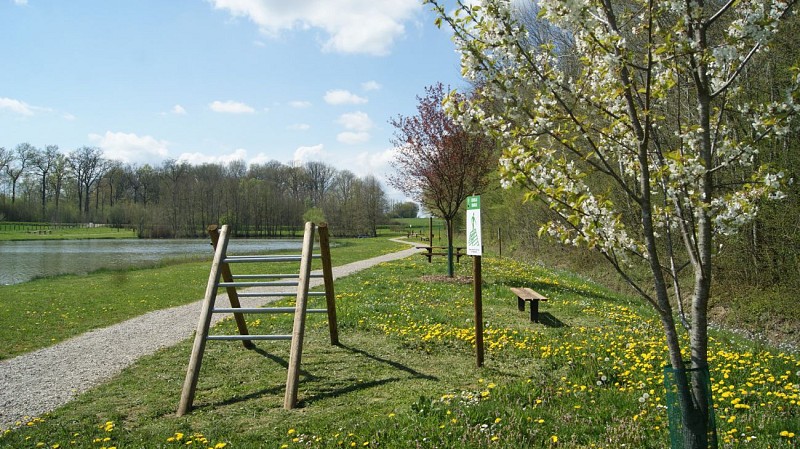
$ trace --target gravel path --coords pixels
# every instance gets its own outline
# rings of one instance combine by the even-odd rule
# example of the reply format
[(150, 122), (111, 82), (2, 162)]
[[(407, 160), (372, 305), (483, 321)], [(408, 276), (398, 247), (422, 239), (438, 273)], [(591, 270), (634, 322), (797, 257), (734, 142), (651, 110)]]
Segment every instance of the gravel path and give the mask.
[[(178, 343), (192, 336), (196, 328), (203, 300), (189, 304), (151, 312), (115, 325), (91, 331), (52, 346), (0, 362), (0, 431), (15, 427), (18, 421), (24, 422), (35, 416), (39, 416), (67, 403), (81, 393), (113, 377), (141, 357)], [(333, 268), (334, 279), (374, 266), (379, 263), (407, 257), (419, 251), (413, 248)], [(242, 298), (242, 307), (257, 307), (266, 303), (268, 299)], [(228, 302), (225, 294), (217, 296), (217, 305), (224, 307)], [(311, 278), (311, 287), (322, 285), (322, 278)], [(214, 323), (228, 315), (214, 314)], [(401, 240), (396, 241), (404, 243), (412, 243)], [(278, 287), (279, 291), (287, 289)]]

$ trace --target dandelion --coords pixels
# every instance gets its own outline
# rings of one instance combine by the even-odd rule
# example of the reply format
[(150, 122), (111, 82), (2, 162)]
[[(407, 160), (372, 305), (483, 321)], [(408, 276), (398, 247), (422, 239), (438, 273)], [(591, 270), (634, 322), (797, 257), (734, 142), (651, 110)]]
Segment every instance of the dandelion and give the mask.
[(552, 443), (557, 443), (558, 441), (558, 437), (556, 435), (552, 435), (550, 438)]

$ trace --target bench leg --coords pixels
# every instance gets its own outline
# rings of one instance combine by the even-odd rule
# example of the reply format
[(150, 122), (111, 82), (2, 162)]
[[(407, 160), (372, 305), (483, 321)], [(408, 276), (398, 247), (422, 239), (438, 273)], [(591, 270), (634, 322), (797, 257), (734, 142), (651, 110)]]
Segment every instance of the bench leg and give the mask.
[(538, 311), (539, 301), (537, 300), (532, 300), (530, 306), (530, 318), (532, 322), (536, 322), (537, 323), (539, 322), (538, 315)]
[(518, 297), (518, 310), (520, 311), (524, 311), (525, 301)]

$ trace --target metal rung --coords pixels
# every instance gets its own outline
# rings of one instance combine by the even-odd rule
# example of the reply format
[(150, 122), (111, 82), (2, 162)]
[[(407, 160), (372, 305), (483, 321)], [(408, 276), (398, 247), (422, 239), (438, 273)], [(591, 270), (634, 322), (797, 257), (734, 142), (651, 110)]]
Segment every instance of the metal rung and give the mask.
[[(292, 296), (296, 296), (298, 292), (265, 292), (257, 293), (245, 292), (239, 293), (236, 295), (240, 298), (249, 297), (272, 297), (279, 296), (277, 297)], [(308, 296), (325, 296), (325, 292), (307, 292)]]
[(264, 281), (260, 282), (219, 282), (218, 287), (255, 287), (278, 286), (297, 286), (299, 282), (295, 281)]
[[(295, 313), (296, 309), (295, 307), (272, 307), (270, 308), (216, 308), (212, 309), (212, 313)], [(327, 309), (307, 309), (306, 313), (327, 313)]]
[[(235, 279), (295, 279), (299, 279), (299, 276), (296, 274), (251, 274), (247, 275), (233, 275), (232, 278)], [(312, 278), (320, 278), (324, 276), (321, 274), (310, 274), (309, 277)]]
[[(221, 261), (224, 263), (232, 263), (255, 262), (284, 262), (301, 261), (302, 256), (298, 255), (278, 255), (274, 256), (228, 256)], [(320, 254), (314, 254), (311, 258), (321, 258)]]
[(293, 336), (289, 335), (209, 335), (205, 338), (208, 340), (271, 340), (275, 341), (280, 340), (291, 340)]

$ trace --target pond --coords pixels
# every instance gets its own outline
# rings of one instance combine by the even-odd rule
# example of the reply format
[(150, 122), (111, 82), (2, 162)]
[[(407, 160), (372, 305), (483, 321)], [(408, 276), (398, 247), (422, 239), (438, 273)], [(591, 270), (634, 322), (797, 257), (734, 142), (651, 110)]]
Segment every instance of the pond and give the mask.
[[(0, 285), (7, 285), (25, 282), (35, 278), (65, 274), (84, 274), (101, 269), (122, 269), (156, 263), (165, 259), (192, 258), (205, 255), (210, 262), (213, 254), (208, 240), (167, 239), (163, 240), (133, 239), (98, 239), (96, 240), (62, 240), (6, 241), (0, 242)], [(236, 239), (231, 239), (227, 251), (231, 254), (260, 253), (276, 250), (301, 250), (302, 239), (289, 240)]]

